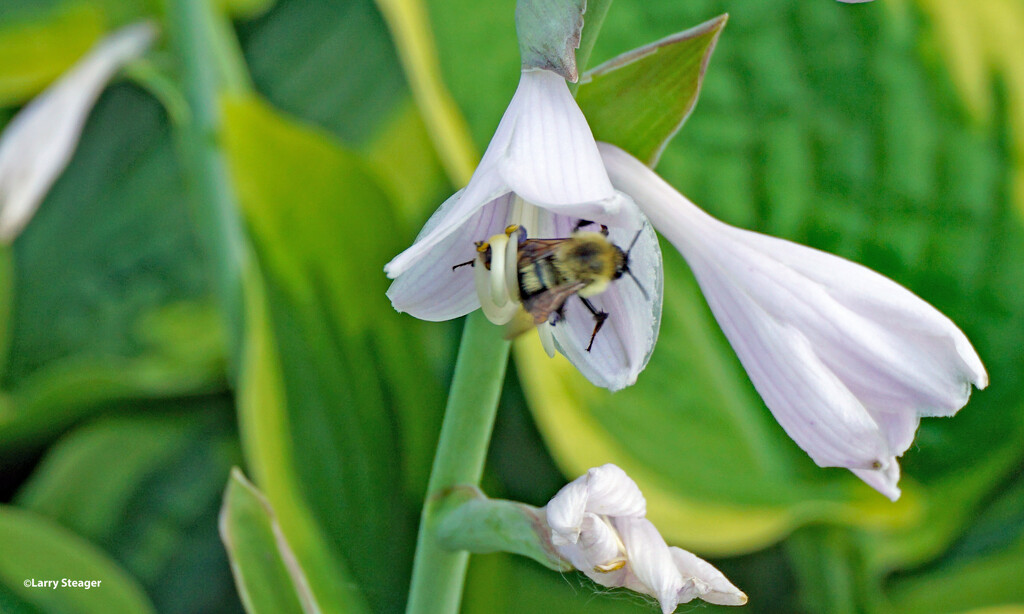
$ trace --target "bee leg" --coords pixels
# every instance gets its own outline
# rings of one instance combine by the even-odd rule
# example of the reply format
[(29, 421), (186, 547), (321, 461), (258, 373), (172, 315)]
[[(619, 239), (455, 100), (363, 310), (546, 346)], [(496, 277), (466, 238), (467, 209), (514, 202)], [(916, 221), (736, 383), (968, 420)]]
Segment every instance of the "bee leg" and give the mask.
[(564, 302), (559, 308), (551, 313), (548, 318), (548, 323), (553, 326), (564, 319)]
[[(595, 222), (588, 220), (580, 219), (574, 227), (572, 232), (574, 233), (586, 226), (595, 224)], [(601, 223), (600, 228), (600, 232), (603, 236), (607, 237), (609, 233), (609, 230), (607, 226)]]
[(474, 266), (475, 260), (475, 259), (468, 261), (455, 265), (451, 266), (453, 271), (458, 268), (465, 266)]
[(580, 297), (580, 299), (594, 317), (595, 325), (588, 345), (585, 351), (590, 352), (594, 341), (599, 330), (601, 329), (609, 314), (603, 311), (598, 311), (590, 301), (586, 298)]
[[(584, 219), (579, 219), (575, 226), (573, 228), (572, 232), (574, 233), (587, 226), (596, 224), (593, 221)], [(606, 228), (604, 225), (600, 225), (603, 229)]]

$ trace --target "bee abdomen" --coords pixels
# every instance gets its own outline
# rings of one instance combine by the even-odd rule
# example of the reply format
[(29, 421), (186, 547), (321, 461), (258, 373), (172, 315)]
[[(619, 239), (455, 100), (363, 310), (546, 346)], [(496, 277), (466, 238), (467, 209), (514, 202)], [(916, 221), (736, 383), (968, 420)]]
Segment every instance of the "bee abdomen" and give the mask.
[(529, 297), (534, 296), (558, 285), (563, 278), (550, 258), (543, 258), (532, 262), (520, 268), (518, 272), (520, 290), (522, 297)]

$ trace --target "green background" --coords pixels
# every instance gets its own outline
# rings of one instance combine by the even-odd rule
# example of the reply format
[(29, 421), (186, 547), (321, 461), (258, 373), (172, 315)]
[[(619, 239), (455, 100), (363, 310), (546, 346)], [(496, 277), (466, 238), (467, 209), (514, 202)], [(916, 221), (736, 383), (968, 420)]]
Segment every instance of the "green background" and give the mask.
[[(226, 1), (257, 95), (224, 100), (221, 141), (251, 250), (245, 274), (248, 352), (237, 365), (216, 311), (211, 260), (188, 196), (176, 126), (162, 104), (135, 81), (118, 81), (104, 93), (89, 120), (76, 155), (23, 234), (3, 254), (6, 354), (0, 379), (0, 608), (3, 612), (241, 612), (216, 520), (231, 467), (238, 464), (268, 496), (283, 526), (297, 527), (295, 548), (339, 593), (326, 601), (354, 611), (401, 612), (407, 590), (415, 530), (461, 326), (420, 322), (390, 310), (382, 268), (453, 189), (431, 142), (384, 19), (371, 0), (281, 0), (271, 3)], [(635, 476), (651, 502), (653, 519), (672, 542), (709, 559), (751, 597), (745, 610), (760, 612), (966, 612), (1024, 603), (1024, 182), (1024, 5), (1016, 0), (884, 0), (851, 6), (829, 0), (617, 0), (608, 13), (590, 65), (728, 12), (731, 16), (713, 55), (696, 111), (664, 153), (656, 170), (693, 201), (727, 222), (812, 245), (867, 265), (911, 288), (960, 325), (980, 353), (993, 383), (954, 418), (925, 420), (904, 459), (903, 498), (893, 505), (841, 469), (818, 469), (771, 419), (711, 317), (684, 262), (666, 242), (665, 319), (659, 344), (637, 386), (613, 395), (594, 389), (564, 367), (520, 346), (506, 382), (483, 486), (487, 494), (540, 505), (588, 466), (615, 460)], [(105, 33), (142, 15), (162, 20), (161, 2), (7, 0), (0, 13), (0, 124)], [(519, 64), (511, 0), (428, 0), (427, 7), (443, 79), (482, 152), (518, 82)], [(598, 595), (587, 579), (506, 555), (472, 557), (464, 612), (652, 612), (653, 602), (622, 590)], [(87, 592), (25, 589), (22, 579), (54, 575), (104, 580), (103, 588)], [(149, 57), (157, 71), (178, 78), (165, 38)]]

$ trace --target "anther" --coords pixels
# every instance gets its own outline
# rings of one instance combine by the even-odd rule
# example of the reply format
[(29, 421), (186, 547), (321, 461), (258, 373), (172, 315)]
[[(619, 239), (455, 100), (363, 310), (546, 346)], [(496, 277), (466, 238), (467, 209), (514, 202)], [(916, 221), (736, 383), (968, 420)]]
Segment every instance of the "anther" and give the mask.
[(621, 557), (604, 564), (597, 565), (593, 568), (596, 573), (608, 573), (619, 570), (625, 566), (627, 561)]

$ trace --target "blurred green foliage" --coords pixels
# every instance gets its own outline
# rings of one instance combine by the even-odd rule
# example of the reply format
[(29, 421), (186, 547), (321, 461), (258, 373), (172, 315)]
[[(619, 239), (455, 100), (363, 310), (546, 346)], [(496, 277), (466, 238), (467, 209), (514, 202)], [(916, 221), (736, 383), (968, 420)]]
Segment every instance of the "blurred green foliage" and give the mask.
[[(160, 104), (134, 83), (117, 83), (104, 94), (90, 119), (76, 156), (0, 269), (10, 304), (0, 406), (1, 511), (0, 611), (9, 612), (233, 612), (242, 610), (215, 526), (230, 467), (241, 463), (273, 508), (321, 603), (379, 612), (400, 612), (408, 580), (412, 544), (459, 330), (458, 323), (427, 324), (393, 312), (384, 296), (383, 263), (411, 241), (423, 220), (451, 190), (411, 96), (386, 25), (370, 0), (231, 1), (239, 41), (260, 98), (226, 101), (222, 139), (250, 239), (248, 362), (233, 389), (225, 372), (226, 341), (213, 305), (208, 261), (198, 246), (172, 123)], [(617, 0), (607, 16), (590, 65), (728, 12), (730, 16), (709, 67), (700, 103), (656, 168), (677, 188), (727, 222), (807, 243), (866, 264), (908, 286), (956, 321), (974, 341), (993, 381), (954, 419), (925, 421), (903, 463), (905, 499), (892, 505), (843, 471), (817, 469), (771, 419), (713, 321), (683, 261), (669, 247), (662, 340), (638, 385), (613, 397), (521, 349), (518, 377), (508, 377), (484, 487), (489, 493), (540, 505), (588, 463), (615, 461), (632, 470), (662, 519), (690, 519), (693, 524), (658, 524), (680, 544), (707, 554), (752, 599), (747, 609), (760, 612), (957, 612), (1024, 602), (1024, 352), (1024, 237), (1014, 183), (1018, 171), (1020, 52), (982, 28), (950, 28), (948, 2), (908, 0), (851, 5), (825, 0)], [(62, 71), (104, 32), (142, 15), (161, 20), (162, 3), (100, 0), (9, 0), (0, 7), (0, 104), (13, 109)], [(512, 1), (432, 0), (427, 5), (444, 76), (482, 152), (519, 78)], [(525, 559), (489, 554), (472, 558), (464, 612), (650, 612), (655, 606), (631, 593), (597, 595), (583, 576), (554, 574)], [(102, 593), (25, 589), (20, 582), (47, 574), (105, 580)], [(977, 0), (988, 24), (1022, 19), (1018, 0)], [(161, 47), (153, 59), (173, 77), (173, 63)]]

